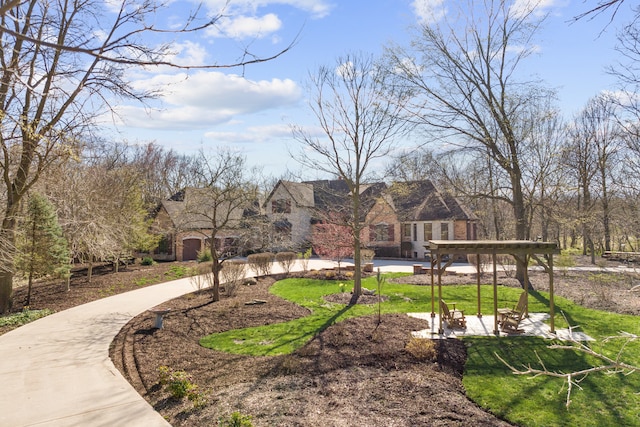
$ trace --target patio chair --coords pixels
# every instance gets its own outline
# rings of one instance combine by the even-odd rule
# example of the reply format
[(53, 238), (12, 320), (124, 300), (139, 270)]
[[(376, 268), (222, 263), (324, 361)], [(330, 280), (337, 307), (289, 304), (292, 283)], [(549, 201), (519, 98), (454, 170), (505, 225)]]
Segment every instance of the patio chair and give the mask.
[(502, 331), (509, 333), (523, 333), (524, 329), (519, 329), (519, 324), (525, 314), (527, 306), (527, 292), (522, 292), (518, 302), (513, 309), (500, 309), (498, 310), (500, 317), (499, 323), (501, 326)]
[(440, 302), (441, 306), (441, 310), (443, 318), (447, 323), (448, 327), (452, 329), (455, 328), (459, 328), (466, 329), (466, 319), (463, 311), (455, 309), (455, 304), (452, 304), (454, 309), (450, 310), (446, 302), (441, 299)]

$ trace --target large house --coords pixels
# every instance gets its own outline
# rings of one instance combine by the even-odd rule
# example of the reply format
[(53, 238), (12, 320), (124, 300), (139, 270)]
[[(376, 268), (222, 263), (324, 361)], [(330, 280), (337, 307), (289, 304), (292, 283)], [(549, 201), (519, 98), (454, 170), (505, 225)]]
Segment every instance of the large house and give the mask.
[(216, 202), (207, 189), (187, 188), (161, 203), (155, 216), (153, 226), (155, 232), (162, 234), (162, 240), (152, 255), (155, 260), (178, 261), (196, 260), (200, 252), (209, 247), (214, 225), (221, 224), (226, 226), (216, 230), (215, 244), (217, 249), (226, 253), (242, 251), (248, 234), (241, 226), (243, 218), (252, 213), (247, 207), (239, 206), (232, 206), (226, 201)]
[[(370, 231), (361, 235), (364, 246), (374, 249), (377, 257), (398, 257), (422, 259), (429, 256), (424, 246), (428, 240), (475, 240), (477, 217), (454, 197), (439, 191), (429, 179), (404, 183), (395, 183), (388, 187), (383, 183), (363, 185), (361, 189), (362, 218)], [(314, 224), (324, 219), (329, 212), (349, 209), (349, 198), (347, 184), (342, 180), (297, 182), (280, 180), (264, 202), (265, 213), (271, 225), (271, 238), (283, 247), (301, 248), (309, 245)]]

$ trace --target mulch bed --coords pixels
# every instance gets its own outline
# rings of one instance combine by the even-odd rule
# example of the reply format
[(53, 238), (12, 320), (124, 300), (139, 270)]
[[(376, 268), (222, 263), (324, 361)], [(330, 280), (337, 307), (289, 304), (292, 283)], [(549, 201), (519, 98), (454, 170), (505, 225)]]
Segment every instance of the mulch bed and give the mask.
[[(281, 322), (308, 315), (308, 310), (269, 294), (268, 289), (274, 278), (261, 278), (256, 286), (241, 286), (233, 299), (223, 293), (221, 301), (213, 303), (209, 292), (199, 291), (168, 302), (172, 310), (165, 318), (164, 330), (153, 329), (154, 315), (146, 311), (127, 324), (113, 342), (110, 353), (115, 364), (132, 384), (173, 426), (217, 426), (218, 419), (236, 411), (252, 415), (254, 425), (310, 426), (393, 425), (465, 426), (472, 425), (503, 426), (509, 424), (485, 412), (466, 397), (461, 381), (466, 355), (464, 343), (458, 340), (442, 340), (435, 342), (435, 354), (425, 359), (416, 357), (405, 349), (412, 331), (424, 328), (423, 321), (399, 314), (383, 316), (379, 325), (375, 316), (351, 319), (329, 327), (291, 355), (271, 357), (254, 357), (234, 355), (205, 349), (197, 343), (203, 335), (232, 329)], [(95, 272), (92, 282), (88, 283), (82, 271), (76, 272), (68, 292), (64, 283), (45, 282), (34, 285), (30, 307), (58, 311), (101, 298), (170, 279), (170, 269), (177, 265), (193, 266), (193, 263), (169, 263), (152, 266), (130, 266), (115, 275), (107, 266)], [(640, 276), (636, 274), (610, 274), (556, 271), (555, 293), (587, 307), (627, 314), (640, 314)], [(186, 371), (208, 402), (197, 410), (189, 400), (175, 400), (159, 385), (159, 366)], [(468, 276), (443, 276), (445, 286), (474, 283), (475, 279)], [(531, 281), (537, 290), (547, 290), (547, 275), (532, 272)], [(406, 276), (401, 282), (430, 286), (430, 275)], [(26, 289), (19, 288), (14, 291), (14, 311), (22, 311)], [(351, 298), (348, 292), (326, 297), (328, 301), (342, 303)], [(515, 279), (500, 275), (500, 285), (519, 287)], [(377, 296), (359, 299), (359, 303), (376, 304)], [(251, 300), (265, 300), (264, 304), (244, 305)], [(489, 283), (492, 278), (488, 274), (481, 282)], [(0, 328), (0, 335), (12, 328)]]
[[(349, 319), (326, 329), (293, 354), (273, 357), (254, 357), (235, 355), (205, 349), (197, 343), (203, 335), (231, 329), (275, 323), (307, 315), (309, 311), (267, 293), (273, 278), (261, 278), (256, 286), (243, 286), (237, 296), (212, 303), (209, 294), (201, 292), (176, 299), (167, 304), (173, 310), (165, 318), (164, 329), (152, 329), (153, 316), (147, 313), (136, 318), (123, 329), (114, 342), (111, 353), (113, 361), (144, 397), (174, 426), (209, 426), (235, 411), (252, 415), (254, 425), (303, 426), (366, 426), (412, 425), (466, 426), (470, 425), (505, 426), (509, 424), (485, 412), (465, 396), (461, 381), (467, 350), (460, 340), (441, 340), (435, 343), (435, 355), (427, 359), (417, 358), (405, 350), (412, 331), (424, 328), (424, 322), (401, 314), (383, 315), (379, 325), (376, 316)], [(187, 373), (207, 398), (206, 406), (195, 410), (191, 401), (173, 399), (159, 383), (158, 368), (163, 365)], [(245, 301), (254, 299), (267, 300), (264, 305), (244, 305)]]

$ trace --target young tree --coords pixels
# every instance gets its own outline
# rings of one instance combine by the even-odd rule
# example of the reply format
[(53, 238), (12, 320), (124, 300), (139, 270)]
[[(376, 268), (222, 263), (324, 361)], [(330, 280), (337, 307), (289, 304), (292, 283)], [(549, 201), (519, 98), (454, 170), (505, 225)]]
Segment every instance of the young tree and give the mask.
[(17, 266), (19, 270), (26, 274), (28, 281), (28, 290), (25, 305), (30, 305), (31, 292), (34, 279), (53, 274), (64, 276), (68, 275), (70, 270), (70, 258), (67, 243), (62, 234), (62, 230), (60, 226), (52, 204), (42, 195), (34, 193), (29, 198), (26, 216), (21, 228), (23, 232), (18, 240), (18, 253)]
[[(411, 106), (411, 120), (423, 126), (436, 141), (442, 141), (460, 154), (486, 156), (508, 177), (508, 201), (511, 206), (515, 223), (513, 235), (516, 239), (528, 239), (529, 228), (523, 184), (522, 159), (524, 134), (529, 130), (527, 107), (546, 95), (547, 91), (531, 81), (518, 81), (518, 71), (523, 67), (523, 61), (535, 50), (532, 40), (544, 18), (539, 16), (538, 3), (532, 2), (523, 7), (521, 3), (502, 0), (491, 0), (484, 2), (467, 1), (447, 7), (447, 13), (427, 17), (421, 24), (410, 50), (395, 46), (388, 49), (390, 69), (397, 77), (397, 84), (411, 89), (416, 96)], [(518, 277), (522, 283), (524, 267), (519, 266)]]
[[(178, 225), (179, 228), (194, 229), (193, 224), (205, 222), (211, 230), (208, 239), (213, 260), (212, 264), (213, 282), (212, 296), (214, 301), (219, 301), (220, 273), (225, 261), (236, 256), (237, 252), (248, 246), (253, 239), (252, 223), (260, 220), (258, 207), (258, 187), (256, 181), (252, 176), (253, 171), (247, 168), (245, 158), (227, 150), (221, 150), (210, 156), (201, 150), (198, 171), (199, 185), (198, 189), (191, 189), (195, 196), (188, 199), (185, 208), (186, 214), (183, 223)], [(219, 237), (232, 234), (235, 241), (234, 248), (227, 248)]]
[(330, 213), (323, 222), (314, 225), (312, 231), (312, 247), (316, 254), (325, 259), (330, 259), (338, 263), (338, 272), (340, 272), (341, 261), (353, 255), (354, 252), (352, 231), (351, 227), (344, 225), (345, 221), (341, 220), (338, 214), (334, 213)]
[[(0, 29), (3, 43), (0, 52), (0, 182), (6, 195), (0, 216), (0, 234), (10, 247), (14, 244), (19, 209), (22, 199), (57, 158), (77, 155), (76, 144), (82, 134), (94, 124), (96, 116), (108, 110), (111, 97), (143, 100), (155, 94), (149, 91), (136, 89), (127, 79), (133, 68), (155, 66), (181, 67), (175, 48), (176, 38), (204, 32), (216, 23), (218, 17), (198, 8), (195, 14), (175, 9), (175, 14), (182, 14), (184, 25), (177, 29), (159, 28), (155, 23), (168, 3), (154, 0), (135, 2), (127, 0), (112, 2), (95, 1), (53, 2), (34, 0), (5, 3), (0, 16)], [(0, 267), (0, 314), (7, 310), (13, 287), (13, 254), (8, 254), (8, 263)], [(185, 64), (184, 68), (215, 68), (244, 65), (268, 60), (244, 51), (242, 60), (235, 64)]]
[(360, 248), (362, 231), (367, 227), (363, 220), (363, 209), (361, 197), (368, 173), (372, 172), (376, 160), (386, 158), (392, 150), (395, 139), (404, 129), (407, 123), (400, 118), (406, 93), (402, 92), (391, 95), (388, 74), (371, 56), (362, 54), (351, 54), (337, 59), (335, 66), (322, 66), (311, 78), (312, 110), (319, 123), (325, 138), (317, 138), (299, 128), (294, 128), (294, 135), (305, 147), (296, 158), (302, 165), (340, 178), (347, 185), (350, 199), (349, 214), (346, 219), (353, 240), (352, 249), (355, 263), (354, 286), (354, 299), (361, 294)]

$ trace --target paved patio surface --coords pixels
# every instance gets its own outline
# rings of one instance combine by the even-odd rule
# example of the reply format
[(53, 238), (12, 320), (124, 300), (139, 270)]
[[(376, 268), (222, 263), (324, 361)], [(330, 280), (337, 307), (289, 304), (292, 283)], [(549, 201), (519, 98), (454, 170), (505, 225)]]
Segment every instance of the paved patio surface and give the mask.
[[(477, 315), (466, 316), (467, 329), (452, 329), (448, 328), (446, 322), (443, 322), (444, 334), (438, 334), (439, 320), (438, 314), (431, 318), (431, 313), (408, 313), (409, 316), (426, 320), (428, 323), (429, 327), (422, 330), (413, 332), (413, 336), (423, 338), (435, 339), (456, 338), (461, 338), (467, 336), (495, 336), (494, 331), (494, 315), (483, 315), (480, 319)], [(545, 313), (530, 313), (528, 318), (523, 319), (520, 323), (519, 327), (525, 331), (520, 334), (508, 334), (504, 332), (499, 332), (499, 336), (537, 336), (549, 339), (557, 339), (569, 341), (593, 341), (593, 338), (581, 332), (571, 331), (567, 329), (556, 329), (556, 334), (551, 334), (549, 325), (543, 322), (549, 318), (549, 314)]]

